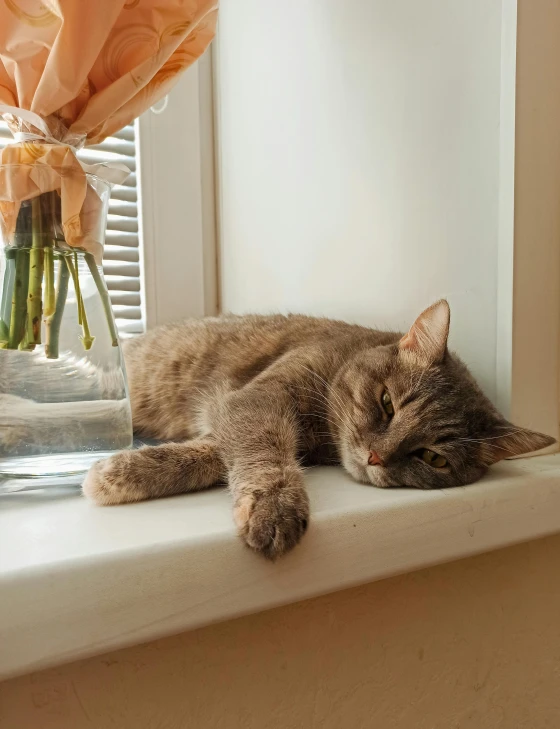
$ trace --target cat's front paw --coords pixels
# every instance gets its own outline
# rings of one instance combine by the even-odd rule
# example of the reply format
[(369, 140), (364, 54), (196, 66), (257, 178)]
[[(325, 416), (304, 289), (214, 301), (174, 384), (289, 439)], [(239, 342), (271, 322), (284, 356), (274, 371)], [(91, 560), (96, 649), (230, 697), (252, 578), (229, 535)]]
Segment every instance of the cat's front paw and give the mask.
[(98, 505), (112, 505), (137, 501), (141, 499), (134, 481), (131, 477), (130, 459), (131, 453), (125, 451), (95, 463), (90, 469), (84, 481), (82, 488), (83, 494)]
[(287, 552), (297, 545), (306, 531), (309, 519), (309, 501), (303, 485), (293, 486), (279, 484), (269, 488), (244, 489), (235, 501), (234, 518), (241, 536), (250, 547), (269, 559), (273, 560)]

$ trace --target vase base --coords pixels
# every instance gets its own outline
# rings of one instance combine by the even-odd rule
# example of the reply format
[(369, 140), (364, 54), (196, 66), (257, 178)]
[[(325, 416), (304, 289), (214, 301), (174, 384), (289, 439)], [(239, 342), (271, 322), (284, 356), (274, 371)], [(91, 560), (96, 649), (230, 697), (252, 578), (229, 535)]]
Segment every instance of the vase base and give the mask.
[(91, 466), (100, 459), (109, 457), (118, 451), (92, 451), (88, 452), (7, 458), (0, 458), (0, 494), (3, 493), (61, 485), (81, 485), (83, 478)]

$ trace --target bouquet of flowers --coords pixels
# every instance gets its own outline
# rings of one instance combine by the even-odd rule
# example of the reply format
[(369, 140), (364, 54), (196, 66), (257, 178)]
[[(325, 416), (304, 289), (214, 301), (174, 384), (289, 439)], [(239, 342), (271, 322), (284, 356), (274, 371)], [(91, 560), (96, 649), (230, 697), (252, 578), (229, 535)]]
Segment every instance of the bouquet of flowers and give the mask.
[(6, 249), (0, 304), (0, 349), (31, 351), (42, 344), (47, 358), (59, 357), (59, 331), (70, 282), (75, 291), (83, 348), (89, 351), (94, 341), (80, 287), (81, 270), (95, 281), (102, 302), (113, 347), (119, 344), (110, 303), (100, 268), (105, 230), (106, 196), (109, 186), (123, 182), (129, 170), (116, 164), (83, 165), (75, 154), (84, 145), (96, 144), (122, 128), (168, 93), (180, 73), (201, 55), (214, 35), (218, 0), (6, 0), (0, 7), (0, 116), (6, 120), (16, 140), (0, 152), (0, 237)]

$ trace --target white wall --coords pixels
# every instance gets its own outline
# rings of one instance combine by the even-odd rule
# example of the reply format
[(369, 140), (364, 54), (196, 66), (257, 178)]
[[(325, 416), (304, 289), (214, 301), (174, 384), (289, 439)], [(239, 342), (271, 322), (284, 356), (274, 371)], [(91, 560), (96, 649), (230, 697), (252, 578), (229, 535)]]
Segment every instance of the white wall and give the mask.
[(441, 296), (447, 296), (453, 309), (452, 344), (469, 362), (490, 396), (495, 396), (500, 119), (501, 0), (300, 0), (222, 0), (218, 56), (221, 199), (221, 265), (223, 309), (237, 311), (291, 310), (340, 317), (378, 326), (406, 327), (422, 308)]

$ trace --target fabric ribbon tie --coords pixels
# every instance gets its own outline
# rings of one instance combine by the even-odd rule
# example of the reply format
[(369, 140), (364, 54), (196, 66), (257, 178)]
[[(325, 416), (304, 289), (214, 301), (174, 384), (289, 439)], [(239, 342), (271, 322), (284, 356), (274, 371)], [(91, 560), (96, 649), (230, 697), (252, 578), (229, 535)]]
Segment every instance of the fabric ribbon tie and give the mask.
[[(3, 236), (9, 243), (13, 241), (21, 202), (55, 190), (60, 194), (61, 206), (61, 223), (66, 243), (70, 246), (91, 252), (99, 264), (102, 259), (104, 230), (100, 229), (102, 203), (94, 184), (88, 182), (87, 175), (92, 175), (110, 186), (123, 183), (130, 173), (128, 167), (119, 163), (107, 163), (85, 164), (78, 159), (77, 150), (86, 142), (86, 135), (73, 135), (57, 120), (57, 128), (54, 132), (47, 122), (37, 114), (26, 109), (0, 104), (0, 116), (6, 118), (16, 141), (0, 150), (0, 225)], [(13, 131), (16, 118), (33, 129)]]

